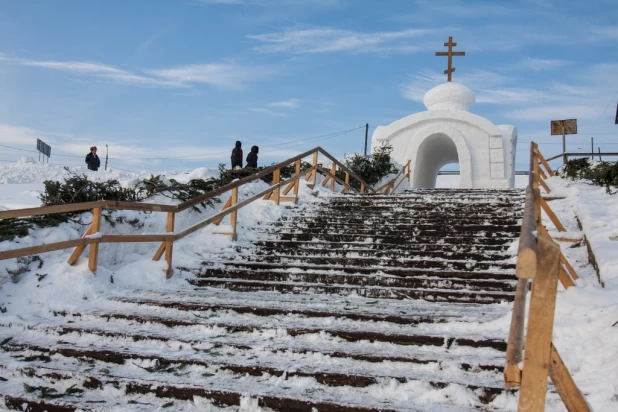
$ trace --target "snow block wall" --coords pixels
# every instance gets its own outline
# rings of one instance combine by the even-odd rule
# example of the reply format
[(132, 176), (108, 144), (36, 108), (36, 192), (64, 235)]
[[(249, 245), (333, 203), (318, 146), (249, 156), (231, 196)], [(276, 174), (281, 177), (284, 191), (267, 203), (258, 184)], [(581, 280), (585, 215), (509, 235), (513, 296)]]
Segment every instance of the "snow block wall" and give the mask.
[(401, 165), (411, 160), (410, 186), (414, 188), (434, 188), (438, 172), (446, 164), (458, 163), (460, 170), (460, 188), (513, 188), (514, 180), (515, 151), (517, 139), (517, 129), (513, 126), (497, 126), (488, 120), (469, 112), (475, 101), (475, 94), (465, 86), (455, 83), (446, 83), (436, 87), (425, 94), (424, 103), (428, 110), (408, 116), (389, 125), (377, 127), (372, 137), (372, 150), (386, 141), (393, 146), (392, 158)]

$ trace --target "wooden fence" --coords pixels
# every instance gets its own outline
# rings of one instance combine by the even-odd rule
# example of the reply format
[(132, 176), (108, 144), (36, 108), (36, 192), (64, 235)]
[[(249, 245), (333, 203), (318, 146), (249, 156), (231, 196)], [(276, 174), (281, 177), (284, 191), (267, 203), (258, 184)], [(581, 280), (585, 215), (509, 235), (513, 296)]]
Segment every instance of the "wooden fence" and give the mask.
[[(536, 143), (532, 142), (530, 157), (530, 180), (526, 192), (526, 198), (519, 244), (516, 272), (518, 279), (506, 355), (506, 365), (504, 370), (505, 386), (510, 387), (519, 387), (518, 411), (544, 411), (548, 377), (550, 377), (563, 402), (569, 411), (590, 411), (587, 403), (575, 383), (552, 342), (553, 325), (558, 281), (566, 288), (574, 286), (577, 275), (563, 255), (558, 244), (554, 242), (541, 222), (541, 210), (544, 210), (559, 231), (566, 231), (541, 195), (540, 188), (544, 188), (546, 193), (550, 193), (550, 189), (544, 181), (547, 176), (554, 176), (553, 172), (540, 152)], [(527, 327), (524, 331), (526, 298), (530, 280), (532, 284)], [(523, 369), (519, 368), (523, 361)]]
[[(92, 223), (81, 238), (72, 240), (4, 251), (0, 251), (0, 260), (27, 256), (47, 252), (71, 248), (75, 248), (67, 260), (69, 264), (74, 265), (85, 249), (90, 246), (88, 268), (96, 274), (99, 244), (104, 243), (145, 242), (161, 242), (152, 260), (159, 260), (165, 255), (168, 277), (173, 274), (172, 261), (174, 242), (210, 224), (219, 225), (225, 216), (230, 216), (231, 232), (227, 233), (236, 241), (237, 235), (237, 210), (260, 198), (273, 200), (278, 204), (283, 201), (297, 201), (300, 179), (304, 177), (315, 186), (318, 172), (326, 176), (323, 186), (330, 180), (331, 184), (330, 188), (334, 191), (336, 182), (343, 186), (343, 193), (376, 193), (375, 189), (319, 146), (308, 151), (239, 180), (177, 205), (113, 201), (100, 201), (22, 209), (0, 211), (0, 219), (4, 219), (92, 210)], [(149, 234), (113, 235), (100, 233), (102, 210), (125, 210), (159, 212), (167, 213), (166, 234)], [(212, 216), (179, 232), (175, 232), (175, 215), (192, 207), (229, 192), (230, 196), (220, 211)], [(264, 177), (273, 174), (273, 181), (270, 187), (240, 202), (238, 198), (238, 189), (243, 185)], [(295, 164), (295, 174), (289, 179), (281, 181), (281, 168)], [(332, 162), (331, 170), (323, 169), (318, 161), (320, 153)], [(301, 160), (312, 155), (312, 166), (301, 172)], [(360, 191), (350, 185), (350, 179), (356, 180), (360, 185)], [(344, 180), (336, 176), (337, 168), (344, 172)], [(288, 195), (293, 190), (293, 196)]]
[(410, 175), (411, 159), (406, 164), (398, 173), (395, 177), (388, 182), (376, 189), (376, 192), (379, 193), (386, 194), (393, 193), (406, 178), (409, 182)]

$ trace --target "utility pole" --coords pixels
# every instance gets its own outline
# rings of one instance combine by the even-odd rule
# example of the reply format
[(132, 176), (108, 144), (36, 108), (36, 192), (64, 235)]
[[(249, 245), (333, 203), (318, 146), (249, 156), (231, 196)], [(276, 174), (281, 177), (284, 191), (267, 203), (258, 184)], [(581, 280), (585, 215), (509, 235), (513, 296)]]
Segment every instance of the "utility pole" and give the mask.
[(594, 160), (594, 137), (591, 137), (591, 151), (592, 157), (591, 155), (591, 160)]
[(368, 134), (368, 123), (366, 123), (365, 134), (365, 140), (364, 155), (367, 156), (367, 152)]
[(105, 167), (105, 171), (107, 170), (108, 160), (108, 146), (106, 143), (106, 152)]

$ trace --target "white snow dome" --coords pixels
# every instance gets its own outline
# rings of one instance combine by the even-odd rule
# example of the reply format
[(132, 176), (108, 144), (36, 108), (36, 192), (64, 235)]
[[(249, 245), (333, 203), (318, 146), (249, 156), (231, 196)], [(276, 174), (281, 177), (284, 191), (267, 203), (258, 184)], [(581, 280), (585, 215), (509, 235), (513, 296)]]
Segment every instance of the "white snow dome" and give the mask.
[(423, 100), (424, 104), (429, 111), (438, 110), (455, 110), (468, 111), (474, 104), (476, 99), (474, 92), (465, 86), (457, 83), (448, 82), (435, 87), (426, 93)]

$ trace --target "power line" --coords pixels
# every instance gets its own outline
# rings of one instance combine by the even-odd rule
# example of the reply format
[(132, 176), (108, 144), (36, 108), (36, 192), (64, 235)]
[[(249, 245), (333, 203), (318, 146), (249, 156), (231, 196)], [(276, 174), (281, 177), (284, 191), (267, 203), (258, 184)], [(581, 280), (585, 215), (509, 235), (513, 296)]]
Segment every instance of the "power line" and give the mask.
[(599, 121), (603, 116), (609, 107), (618, 95), (618, 92), (616, 92), (611, 99), (607, 105), (602, 113), (596, 121), (591, 130), (590, 135), (597, 125)]

